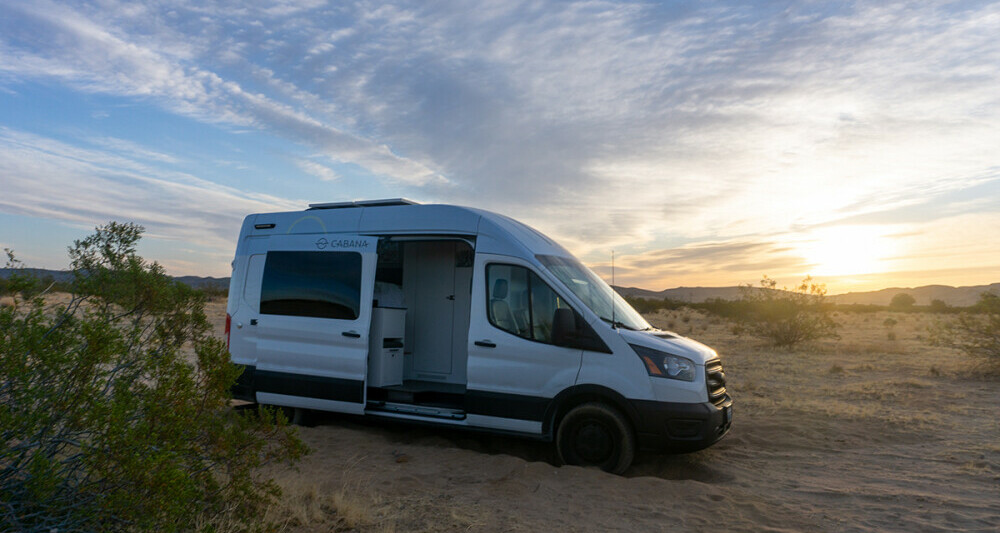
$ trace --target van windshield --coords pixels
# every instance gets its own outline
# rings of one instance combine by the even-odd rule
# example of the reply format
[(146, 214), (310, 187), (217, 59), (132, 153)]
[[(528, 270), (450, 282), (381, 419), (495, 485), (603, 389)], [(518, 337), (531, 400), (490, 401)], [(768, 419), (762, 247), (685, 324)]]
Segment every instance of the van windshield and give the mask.
[(643, 330), (652, 329), (649, 323), (604, 281), (575, 258), (544, 255), (537, 255), (536, 258), (574, 294), (601, 319), (618, 327), (634, 330)]

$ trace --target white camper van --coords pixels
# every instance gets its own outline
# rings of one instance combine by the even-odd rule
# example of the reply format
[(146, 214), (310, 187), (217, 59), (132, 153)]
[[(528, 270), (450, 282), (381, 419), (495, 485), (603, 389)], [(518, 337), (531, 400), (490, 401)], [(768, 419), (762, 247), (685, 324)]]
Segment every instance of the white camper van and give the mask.
[(677, 334), (653, 328), (610, 287), (553, 240), (513, 219), (483, 210), (447, 205), (421, 205), (402, 199), (313, 204), (305, 211), (248, 215), (243, 224), (233, 265), (225, 329), (233, 363), (245, 368), (233, 391), (237, 399), (297, 409), (341, 412), (527, 436), (555, 442), (559, 458), (569, 464), (592, 465), (620, 474), (630, 465), (636, 448), (681, 452), (702, 449), (721, 439), (731, 427), (732, 405), (720, 360), (714, 350)]

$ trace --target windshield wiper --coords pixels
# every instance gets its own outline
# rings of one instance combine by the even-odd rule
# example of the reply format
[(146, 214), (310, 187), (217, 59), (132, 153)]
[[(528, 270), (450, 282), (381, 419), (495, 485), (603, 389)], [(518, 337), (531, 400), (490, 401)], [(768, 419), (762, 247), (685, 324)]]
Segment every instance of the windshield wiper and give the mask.
[(609, 318), (601, 316), (601, 320), (607, 322), (616, 328), (621, 328), (633, 331), (636, 331), (636, 329), (618, 321), (615, 321)]

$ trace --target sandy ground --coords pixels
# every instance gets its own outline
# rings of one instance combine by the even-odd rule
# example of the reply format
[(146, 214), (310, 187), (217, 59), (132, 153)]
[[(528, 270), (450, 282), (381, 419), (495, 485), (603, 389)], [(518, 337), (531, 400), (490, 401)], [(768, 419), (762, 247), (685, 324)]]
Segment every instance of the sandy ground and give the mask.
[[(271, 514), (289, 531), (852, 531), (999, 531), (1000, 519), (1000, 382), (979, 378), (962, 355), (925, 344), (926, 327), (938, 318), (927, 314), (838, 314), (842, 339), (779, 352), (733, 335), (729, 323), (686, 310), (648, 315), (652, 323), (695, 338), (720, 351), (737, 409), (733, 430), (723, 441), (704, 451), (683, 455), (641, 454), (624, 477), (590, 469), (552, 466), (553, 452), (548, 444), (456, 431), (445, 431), (337, 416), (326, 417), (315, 427), (301, 429), (300, 436), (314, 451), (295, 468), (273, 468), (271, 473), (284, 488), (284, 500)], [(221, 336), (225, 302), (214, 302), (209, 309)]]

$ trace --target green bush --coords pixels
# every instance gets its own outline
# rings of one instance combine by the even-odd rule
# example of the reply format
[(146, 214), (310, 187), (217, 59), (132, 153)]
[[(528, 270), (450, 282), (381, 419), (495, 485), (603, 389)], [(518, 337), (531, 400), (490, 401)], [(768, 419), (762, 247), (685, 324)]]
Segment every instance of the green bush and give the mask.
[(903, 310), (912, 309), (916, 302), (915, 298), (911, 295), (907, 293), (897, 293), (891, 300), (889, 305), (890, 309), (899, 310)]
[(228, 296), (228, 286), (217, 286), (210, 285), (198, 288), (198, 290), (209, 300), (225, 300)]
[[(48, 296), (40, 281), (22, 274), (10, 277), (4, 289), (14, 300), (0, 311), (0, 531), (179, 531), (221, 524), (246, 530), (263, 528), (259, 516), (278, 494), (277, 485), (261, 476), (260, 467), (269, 462), (297, 459), (306, 449), (279, 415), (232, 410), (228, 391), (240, 371), (230, 363), (225, 343), (210, 336), (201, 293), (168, 278), (157, 263), (147, 263), (134, 250), (143, 230), (140, 226), (111, 222), (69, 248), (74, 276), (70, 300), (57, 307), (45, 304)], [(8, 267), (22, 267), (8, 250)]]
[(746, 317), (750, 309), (748, 302), (744, 300), (738, 300), (734, 301), (717, 298), (713, 298), (701, 303), (692, 304), (693, 308), (699, 309), (723, 318), (739, 322), (741, 317)]
[(960, 313), (953, 321), (936, 324), (931, 331), (930, 340), (932, 344), (951, 347), (962, 351), (974, 359), (978, 367), (986, 373), (1000, 377), (1000, 296), (989, 292), (981, 294), (978, 302), (967, 311)]
[(933, 299), (929, 306), (929, 311), (933, 313), (944, 313), (949, 312), (950, 308), (947, 303), (942, 300), (938, 299)]
[(813, 283), (810, 277), (805, 278), (799, 286), (790, 290), (786, 288), (781, 290), (776, 289), (776, 281), (764, 275), (759, 287), (748, 285), (742, 287), (742, 297), (739, 304), (731, 307), (731, 311), (737, 312), (733, 317), (739, 324), (739, 330), (762, 339), (777, 347), (790, 347), (802, 342), (824, 338), (837, 338), (837, 324), (830, 315), (829, 307), (824, 302), (826, 291), (825, 286)]
[(627, 302), (638, 312), (643, 314), (654, 313), (662, 309), (669, 310), (675, 310), (680, 308), (685, 304), (665, 298), (661, 299), (650, 299), (638, 297), (624, 297)]

